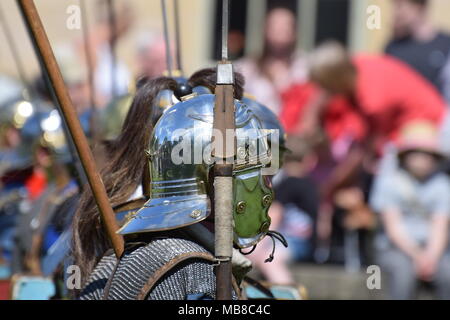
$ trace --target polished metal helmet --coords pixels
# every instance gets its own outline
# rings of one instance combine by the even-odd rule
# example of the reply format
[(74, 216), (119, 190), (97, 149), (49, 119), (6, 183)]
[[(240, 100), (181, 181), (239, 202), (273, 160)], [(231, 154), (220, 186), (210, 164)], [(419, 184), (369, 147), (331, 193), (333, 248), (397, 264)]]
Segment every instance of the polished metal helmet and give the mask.
[(3, 126), (7, 125), (8, 126), (12, 126), (18, 129), (21, 129), (29, 117), (30, 117), (34, 114), (36, 110), (36, 106), (30, 102), (22, 99), (15, 99), (6, 104), (0, 107), (0, 125)]
[[(146, 152), (150, 162), (151, 188), (151, 199), (119, 230), (119, 234), (130, 234), (175, 229), (197, 223), (207, 218), (211, 212), (212, 183), (210, 174), (213, 164), (211, 153), (213, 147), (211, 143), (213, 130), (213, 113), (215, 102), (215, 95), (206, 93), (200, 94), (199, 88), (194, 88), (193, 93), (182, 98), (182, 101), (168, 108), (154, 127), (149, 148)], [(234, 187), (234, 241), (237, 246), (243, 248), (254, 245), (264, 237), (270, 227), (270, 219), (267, 212), (273, 198), (273, 192), (269, 182), (263, 174), (263, 169), (270, 160), (270, 152), (264, 131), (260, 121), (246, 104), (235, 99), (236, 145), (236, 155), (233, 175)]]
[[(245, 94), (241, 101), (244, 103), (254, 112), (256, 116), (261, 122), (263, 130), (266, 132), (268, 139), (269, 144), (275, 144), (270, 146), (272, 150), (279, 149), (277, 160), (273, 165), (280, 167), (282, 166), (283, 153), (287, 150), (286, 143), (286, 132), (278, 118), (278, 117), (271, 109), (257, 101), (254, 97)], [(273, 157), (272, 160), (276, 160)]]
[[(36, 113), (36, 105), (33, 104), (20, 98), (15, 98), (0, 106), (0, 140), (2, 140), (6, 137), (7, 133), (11, 128), (19, 132), (20, 132), (27, 120)], [(15, 147), (8, 147), (0, 150), (0, 174), (13, 170), (20, 170), (29, 167), (32, 162), (32, 155), (30, 146), (24, 143), (21, 134), (20, 136), (20, 143)]]
[(68, 163), (72, 161), (72, 158), (68, 147), (67, 142), (63, 128), (63, 121), (58, 111), (55, 109), (51, 111), (43, 111), (37, 112), (25, 122), (21, 132), (23, 144), (30, 149), (34, 146), (39, 145), (48, 148), (52, 153), (55, 158), (55, 160), (61, 163)]
[(186, 96), (192, 93), (192, 89), (188, 83), (188, 79), (178, 76), (171, 79), (176, 81), (177, 85), (175, 91), (168, 89), (161, 90), (157, 95), (153, 102), (152, 111), (152, 122), (155, 126), (159, 119), (168, 108), (179, 102), (179, 98)]
[[(276, 145), (270, 146), (272, 150), (276, 149), (279, 150), (277, 160), (276, 166), (281, 168), (282, 164), (283, 155), (288, 149), (286, 145), (286, 132), (278, 117), (271, 109), (257, 101), (256, 98), (249, 94), (245, 93), (241, 100), (245, 104), (246, 104), (260, 121), (264, 132), (266, 133), (269, 144), (273, 143)], [(194, 93), (199, 95), (206, 94), (212, 94), (211, 90), (204, 86), (198, 86), (191, 89)], [(272, 160), (276, 160), (273, 157)]]
[(154, 100), (152, 108), (152, 121), (153, 125), (157, 125), (156, 124), (165, 111), (170, 107), (177, 103), (178, 101), (175, 97), (173, 91), (169, 89), (165, 89), (160, 91)]

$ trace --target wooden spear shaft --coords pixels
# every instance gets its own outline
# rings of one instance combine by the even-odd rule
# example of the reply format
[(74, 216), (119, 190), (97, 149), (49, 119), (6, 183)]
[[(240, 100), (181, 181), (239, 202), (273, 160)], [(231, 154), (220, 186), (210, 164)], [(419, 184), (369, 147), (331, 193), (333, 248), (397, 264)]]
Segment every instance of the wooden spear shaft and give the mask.
[(116, 233), (118, 227), (113, 210), (109, 202), (105, 187), (96, 167), (95, 162), (86, 137), (83, 131), (70, 97), (66, 88), (48, 39), (33, 0), (18, 0), (26, 22), (29, 26), (33, 39), (37, 46), (37, 53), (42, 59), (45, 69), (49, 76), (51, 84), (54, 88), (56, 96), (61, 108), (61, 112), (66, 122), (74, 141), (75, 146), (86, 174), (88, 181), (99, 209), (100, 214), (105, 228), (117, 257), (122, 255), (124, 248), (124, 244), (123, 237)]
[(216, 300), (231, 300), (232, 296), (232, 263), (231, 263), (233, 244), (233, 184), (232, 180), (234, 156), (234, 142), (228, 141), (227, 136), (228, 130), (235, 130), (234, 102), (233, 91), (233, 85), (229, 84), (217, 85), (215, 92), (216, 97), (214, 115), (214, 123), (213, 127), (218, 133), (220, 132), (219, 138), (223, 139), (221, 145), (223, 149), (216, 150), (214, 155), (216, 159), (224, 160), (222, 163), (214, 165), (214, 201), (215, 226), (215, 255), (219, 262), (220, 262), (216, 268)]
[[(234, 136), (235, 130), (234, 97), (234, 79), (232, 65), (228, 60), (228, 46), (227, 42), (229, 18), (229, 0), (223, 0), (222, 17), (222, 60), (217, 67), (217, 77), (215, 93), (215, 102), (213, 126), (214, 134), (220, 134), (213, 139), (221, 139), (219, 147), (214, 150), (214, 156), (216, 160), (214, 167), (214, 203), (215, 225), (215, 253), (216, 259), (220, 262), (216, 268), (216, 300), (231, 300), (232, 296), (232, 265), (231, 261), (233, 246), (233, 179), (232, 181), (235, 150)], [(233, 133), (233, 138), (231, 142), (227, 138), (228, 133)], [(222, 164), (216, 162), (221, 159)]]

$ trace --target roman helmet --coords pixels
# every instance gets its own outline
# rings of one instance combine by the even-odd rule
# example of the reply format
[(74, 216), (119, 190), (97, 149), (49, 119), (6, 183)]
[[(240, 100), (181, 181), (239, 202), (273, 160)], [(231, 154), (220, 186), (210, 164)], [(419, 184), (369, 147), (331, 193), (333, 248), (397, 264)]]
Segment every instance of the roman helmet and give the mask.
[(279, 120), (277, 116), (271, 109), (257, 101), (252, 95), (245, 94), (241, 101), (244, 103), (254, 112), (257, 117), (261, 122), (263, 130), (266, 132), (268, 139), (269, 144), (275, 144), (270, 146), (272, 150), (278, 150), (277, 163), (273, 163), (278, 167), (282, 167), (283, 154), (287, 151), (286, 142), (286, 134), (285, 130)]
[(173, 77), (177, 84), (175, 91), (169, 90), (170, 89), (161, 90), (156, 97), (153, 104), (152, 113), (152, 121), (153, 125), (155, 125), (164, 112), (170, 107), (179, 101), (182, 97), (187, 96), (192, 93), (192, 89), (188, 83), (188, 79), (187, 79), (178, 75), (175, 77)]
[(156, 124), (167, 108), (168, 108), (178, 102), (179, 101), (175, 98), (173, 90), (166, 89), (165, 90), (161, 90), (156, 97), (153, 103), (152, 112), (152, 121), (153, 125), (157, 125)]
[[(212, 169), (214, 164), (210, 153), (214, 147), (211, 142), (213, 133), (213, 113), (216, 96), (206, 91), (204, 87), (192, 88), (192, 93), (186, 96), (165, 111), (154, 127), (149, 148), (145, 151), (148, 157), (151, 177), (151, 199), (129, 219), (119, 231), (123, 235), (176, 229), (203, 221), (211, 214), (212, 182)], [(270, 161), (271, 155), (266, 133), (261, 122), (251, 108), (242, 102), (235, 99), (236, 147), (236, 155), (233, 174), (234, 188), (234, 244), (240, 248), (246, 248), (254, 245), (264, 237), (269, 230), (270, 222), (268, 209), (273, 199), (273, 194), (268, 177), (263, 174), (263, 170)]]
[(37, 112), (27, 120), (23, 127), (21, 134), (23, 143), (30, 149), (31, 149), (38, 145), (49, 149), (57, 162), (64, 163), (69, 163), (73, 160), (69, 151), (63, 127), (63, 122), (58, 111), (55, 109), (50, 111), (43, 111)]
[[(289, 149), (286, 146), (286, 138), (287, 134), (283, 126), (278, 119), (278, 117), (271, 109), (257, 101), (255, 97), (245, 92), (241, 100), (245, 104), (250, 108), (255, 115), (260, 121), (262, 126), (263, 131), (267, 134), (267, 139), (269, 143), (275, 142), (274, 148), (276, 148), (280, 151), (279, 156), (279, 167), (282, 167), (281, 161), (283, 158), (283, 153)], [(207, 87), (203, 86), (198, 86), (191, 89), (194, 93), (199, 95), (204, 94), (213, 94)], [(271, 137), (274, 136), (274, 139)]]
[[(33, 104), (21, 98), (15, 98), (1, 106), (0, 107), (0, 170), (0, 174), (13, 170), (20, 170), (30, 166), (32, 158), (30, 150), (23, 143), (21, 135), (21, 131), (25, 123), (36, 111), (36, 105)], [(15, 142), (10, 141), (12, 132), (16, 133), (12, 136), (15, 136)]]
[(23, 126), (27, 119), (34, 114), (35, 110), (35, 106), (28, 101), (21, 99), (15, 99), (0, 107), (0, 125), (5, 126), (9, 125), (14, 127), (20, 130)]

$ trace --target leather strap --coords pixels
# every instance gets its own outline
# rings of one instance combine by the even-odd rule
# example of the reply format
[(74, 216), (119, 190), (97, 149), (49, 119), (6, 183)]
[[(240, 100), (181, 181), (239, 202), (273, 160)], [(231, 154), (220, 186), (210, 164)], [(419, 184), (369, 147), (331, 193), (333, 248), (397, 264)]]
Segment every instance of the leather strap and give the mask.
[[(210, 253), (204, 252), (189, 252), (187, 253), (181, 254), (169, 261), (155, 272), (148, 280), (136, 298), (138, 300), (143, 300), (147, 298), (151, 291), (159, 280), (166, 274), (171, 270), (181, 263), (187, 260), (192, 259), (199, 259), (204, 260), (211, 263), (215, 263), (216, 259)], [(240, 299), (241, 296), (241, 291), (234, 278), (232, 280), (233, 288)]]
[(109, 294), (113, 279), (119, 265), (121, 260), (119, 259), (118, 259), (114, 268), (114, 269), (107, 282), (104, 289), (102, 300), (108, 300)]

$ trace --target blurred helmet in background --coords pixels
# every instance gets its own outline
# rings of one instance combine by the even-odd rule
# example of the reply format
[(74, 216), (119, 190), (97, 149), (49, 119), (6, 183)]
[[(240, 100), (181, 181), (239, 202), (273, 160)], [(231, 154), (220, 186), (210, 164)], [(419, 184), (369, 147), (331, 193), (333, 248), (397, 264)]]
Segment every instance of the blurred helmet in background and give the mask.
[(63, 127), (63, 121), (58, 111), (56, 109), (51, 111), (43, 111), (37, 112), (31, 117), (27, 121), (23, 127), (21, 134), (22, 134), (23, 146), (31, 150), (32, 150), (39, 146), (49, 149), (55, 161), (62, 163), (69, 163), (73, 161), (69, 151)]
[(122, 127), (123, 123), (130, 108), (133, 98), (132, 94), (128, 94), (117, 98), (111, 101), (103, 110), (99, 112), (99, 118), (101, 129), (101, 133), (102, 137), (108, 140), (114, 140), (120, 134)]
[(20, 170), (30, 166), (32, 162), (32, 154), (31, 149), (24, 145), (22, 140), (21, 131), (28, 119), (34, 115), (36, 111), (36, 106), (29, 102), (22, 99), (14, 99), (13, 101), (0, 107), (0, 175), (13, 170)]
[(10, 103), (0, 107), (0, 126), (11, 126), (18, 129), (22, 128), (29, 117), (30, 118), (36, 111), (36, 106), (30, 102), (22, 99), (18, 99), (10, 102)]

